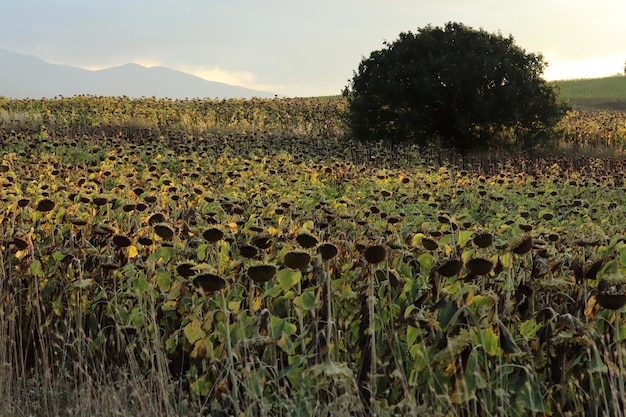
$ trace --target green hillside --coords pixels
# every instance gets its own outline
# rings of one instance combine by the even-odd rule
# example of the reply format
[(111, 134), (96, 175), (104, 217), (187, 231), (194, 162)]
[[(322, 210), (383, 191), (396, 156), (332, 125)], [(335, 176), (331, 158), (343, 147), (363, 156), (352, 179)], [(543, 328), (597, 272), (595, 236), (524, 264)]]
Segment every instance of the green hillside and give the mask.
[(608, 110), (626, 110), (626, 76), (612, 76), (603, 78), (554, 81), (553, 83), (561, 88), (561, 97), (571, 103), (575, 108), (589, 110), (605, 109)]

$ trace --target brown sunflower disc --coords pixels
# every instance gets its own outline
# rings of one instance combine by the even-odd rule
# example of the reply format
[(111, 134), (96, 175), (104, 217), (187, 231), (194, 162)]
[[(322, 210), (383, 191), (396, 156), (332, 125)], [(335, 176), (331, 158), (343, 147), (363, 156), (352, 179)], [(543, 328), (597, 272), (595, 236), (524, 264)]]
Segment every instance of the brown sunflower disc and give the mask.
[(258, 248), (264, 250), (269, 248), (272, 244), (272, 239), (268, 236), (264, 235), (260, 235), (255, 237), (252, 239), (252, 245), (253, 245)]
[(449, 278), (454, 276), (458, 274), (462, 269), (463, 263), (460, 259), (451, 259), (442, 263), (437, 267), (436, 272), (445, 277)]
[(258, 249), (255, 247), (251, 245), (242, 245), (239, 249), (240, 255), (245, 258), (250, 259), (255, 258), (258, 254)]
[(14, 237), (12, 242), (16, 247), (17, 249), (21, 250), (25, 250), (29, 245), (27, 240), (18, 237)]
[(524, 254), (530, 251), (532, 247), (533, 242), (532, 237), (531, 237), (527, 235), (515, 241), (511, 246), (511, 251), (516, 254)]
[(338, 254), (338, 250), (336, 246), (330, 243), (323, 243), (317, 249), (321, 256), (323, 260), (329, 260), (333, 258)]
[(272, 279), (276, 276), (277, 270), (275, 266), (270, 264), (261, 264), (255, 265), (249, 267), (247, 271), (248, 277), (255, 282), (259, 283), (263, 283), (268, 281)]
[(209, 242), (216, 242), (220, 240), (224, 237), (224, 233), (220, 228), (216, 227), (212, 227), (205, 230), (202, 235), (204, 239), (208, 241)]
[(481, 258), (473, 258), (467, 262), (466, 266), (470, 273), (474, 275), (485, 275), (489, 273), (493, 268), (493, 264), (491, 261)]
[(55, 204), (52, 200), (48, 199), (44, 199), (40, 201), (39, 201), (36, 207), (37, 211), (44, 212), (48, 212), (53, 210), (55, 206)]
[(139, 243), (144, 246), (151, 246), (154, 242), (151, 238), (147, 237), (139, 237), (138, 240)]
[(164, 214), (160, 213), (155, 213), (150, 216), (148, 220), (148, 225), (153, 226), (159, 223), (162, 223), (166, 221), (166, 218)]
[(172, 240), (174, 236), (174, 231), (171, 227), (166, 224), (157, 224), (155, 225), (154, 226), (154, 230), (157, 235), (161, 238), (165, 240)]
[(113, 243), (117, 246), (122, 248), (123, 247), (127, 247), (131, 246), (132, 242), (130, 238), (124, 235), (114, 235), (112, 239)]
[(311, 256), (307, 252), (301, 251), (290, 251), (285, 254), (284, 259), (284, 264), (288, 267), (294, 269), (300, 269), (304, 267), (309, 264), (311, 260)]
[(108, 203), (108, 199), (105, 197), (94, 197), (92, 201), (96, 206), (102, 206)]
[(377, 264), (383, 261), (386, 257), (386, 249), (381, 245), (374, 245), (366, 248), (364, 252), (364, 256), (367, 262), (373, 264)]
[(583, 276), (588, 279), (596, 279), (598, 273), (601, 269), (604, 263), (603, 259), (599, 258), (599, 259), (592, 260), (587, 262), (583, 265)]
[(489, 233), (485, 232), (481, 232), (477, 234), (476, 234), (473, 239), (474, 244), (480, 248), (486, 248), (492, 245), (493, 241), (493, 235)]
[(424, 237), (426, 238), (422, 238), (421, 242), (425, 249), (432, 251), (436, 250), (438, 247), (438, 243), (434, 240), (430, 238)]
[(613, 310), (617, 310), (623, 307), (626, 303), (626, 294), (599, 294), (595, 296), (597, 302), (602, 308)]
[(199, 274), (194, 277), (193, 283), (196, 287), (201, 289), (205, 292), (210, 292), (217, 291), (223, 289), (226, 285), (225, 280), (219, 276), (215, 274), (209, 273), (202, 273), (204, 274)]
[(182, 262), (176, 266), (176, 272), (181, 276), (184, 278), (188, 278), (193, 276), (197, 273), (192, 268), (197, 265), (191, 262)]
[(296, 237), (296, 240), (300, 246), (307, 249), (315, 247), (318, 243), (318, 239), (314, 236), (307, 233), (302, 233)]

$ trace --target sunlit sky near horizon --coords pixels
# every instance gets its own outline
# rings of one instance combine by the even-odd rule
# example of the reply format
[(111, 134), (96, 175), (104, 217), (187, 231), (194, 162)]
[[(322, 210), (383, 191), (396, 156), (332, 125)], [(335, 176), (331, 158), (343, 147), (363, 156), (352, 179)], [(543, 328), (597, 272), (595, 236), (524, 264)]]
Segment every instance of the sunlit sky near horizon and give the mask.
[(549, 64), (544, 74), (547, 80), (601, 77), (623, 73), (626, 59), (626, 0), (534, 0), (518, 1), (496, 0), (323, 0), (311, 1), (287, 0), (119, 0), (97, 1), (73, 0), (7, 0), (0, 10), (0, 48), (36, 56), (49, 62), (97, 70), (132, 62), (147, 66), (161, 66), (190, 73), (207, 79), (288, 96), (311, 96), (340, 94), (363, 57), (384, 46), (383, 41), (394, 41), (400, 32), (414, 31), (427, 25), (442, 26), (451, 21), (514, 37), (517, 45), (529, 52), (541, 53)]

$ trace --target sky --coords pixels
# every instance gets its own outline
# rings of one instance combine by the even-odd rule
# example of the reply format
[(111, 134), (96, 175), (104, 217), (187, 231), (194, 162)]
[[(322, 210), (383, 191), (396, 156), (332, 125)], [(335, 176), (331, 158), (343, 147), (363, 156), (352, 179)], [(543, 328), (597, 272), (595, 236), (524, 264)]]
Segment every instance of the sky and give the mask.
[(626, 0), (347, 0), (2, 0), (0, 11), (0, 48), (36, 56), (48, 62), (95, 70), (133, 62), (146, 66), (161, 66), (190, 73), (203, 78), (291, 97), (337, 95), (346, 86), (362, 59), (374, 51), (384, 48), (383, 41), (395, 41), (401, 32), (415, 32), (426, 25), (443, 26), (448, 22), (459, 22), (474, 28), (513, 36), (517, 45), (529, 52), (542, 54), (548, 64), (544, 76), (547, 80), (600, 77), (624, 73), (626, 57)]

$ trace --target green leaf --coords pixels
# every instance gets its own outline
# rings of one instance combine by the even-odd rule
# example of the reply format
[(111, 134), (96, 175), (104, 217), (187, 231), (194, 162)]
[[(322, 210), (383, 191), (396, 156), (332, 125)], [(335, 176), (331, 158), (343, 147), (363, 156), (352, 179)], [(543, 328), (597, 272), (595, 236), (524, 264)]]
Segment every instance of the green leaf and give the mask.
[(290, 355), (294, 353), (294, 345), (292, 340), (283, 333), (280, 338), (276, 341), (276, 345), (282, 350), (286, 353)]
[(177, 301), (175, 300), (170, 300), (165, 302), (164, 302), (161, 307), (162, 310), (165, 311), (175, 311), (177, 307)]
[(458, 242), (457, 243), (460, 248), (464, 247), (469, 241), (472, 237), (475, 231), (471, 230), (462, 230), (459, 234)]
[(264, 298), (268, 298), (266, 297), (273, 298), (279, 295), (281, 291), (281, 286), (275, 285), (273, 285), (273, 286), (269, 288), (264, 292), (263, 297)]
[(354, 265), (353, 262), (349, 261), (345, 263), (341, 266), (341, 272), (344, 273), (351, 269), (353, 266)]
[(60, 261), (65, 258), (65, 256), (62, 252), (58, 251), (55, 251), (52, 256), (55, 261)]
[(203, 260), (205, 259), (206, 255), (206, 251), (208, 247), (209, 246), (205, 243), (198, 245), (197, 252), (197, 254), (196, 255), (198, 259)]
[(38, 278), (42, 278), (44, 274), (43, 271), (41, 263), (39, 260), (34, 260), (34, 261), (30, 263), (29, 268), (31, 272), (34, 276)]
[(213, 383), (206, 380), (206, 375), (202, 375), (197, 379), (190, 384), (190, 389), (193, 394), (198, 397), (203, 397), (208, 395), (213, 386)]
[(537, 387), (529, 381), (526, 381), (517, 392), (516, 399), (516, 403), (522, 407), (525, 412), (536, 413), (548, 413), (550, 409), (545, 403), (540, 389), (537, 389)]
[(81, 279), (83, 280), (79, 280), (72, 283), (73, 286), (77, 288), (82, 289), (86, 288), (93, 284), (93, 280), (91, 279)]
[(421, 329), (417, 328), (410, 325), (407, 328), (406, 332), (407, 346), (412, 346), (415, 342), (420, 334), (421, 334)]
[(602, 356), (595, 345), (591, 345), (590, 354), (589, 366), (588, 367), (589, 371), (603, 373), (607, 372), (608, 368), (604, 362)]
[(166, 292), (169, 290), (171, 282), (171, 273), (168, 271), (163, 270), (159, 270), (156, 274), (154, 279), (157, 284), (158, 287), (161, 292)]
[(626, 266), (626, 246), (620, 249), (620, 255), (619, 257), (620, 263), (622, 266)]
[[(420, 372), (429, 367), (431, 358), (429, 356), (426, 348), (422, 342), (413, 345), (409, 348), (409, 352), (413, 360), (412, 363), (414, 371)], [(417, 379), (420, 377), (416, 375)]]
[(430, 271), (434, 265), (435, 259), (432, 254), (431, 254), (427, 252), (422, 254), (418, 256), (417, 260), (422, 270), (426, 273)]
[(135, 281), (133, 287), (134, 291), (140, 294), (142, 294), (148, 291), (150, 287), (150, 285), (147, 280), (145, 276), (146, 275), (141, 274)]
[(180, 295), (182, 288), (182, 281), (180, 280), (176, 280), (178, 281), (174, 281), (167, 296), (168, 301), (169, 300), (176, 300)]
[(492, 325), (482, 331), (483, 347), (486, 353), (493, 356), (497, 355), (499, 351), (499, 335), (497, 335)]
[(153, 256), (155, 260), (160, 261), (166, 265), (174, 254), (174, 248), (172, 247), (160, 247), (160, 248), (156, 250)]
[(284, 333), (285, 335), (290, 336), (294, 335), (297, 330), (297, 326), (286, 319), (277, 317), (272, 315), (270, 319), (274, 337), (278, 337)]
[(289, 268), (286, 268), (279, 271), (277, 275), (277, 279), (279, 284), (284, 291), (288, 290), (299, 282), (301, 278), (301, 274), (300, 270), (293, 270)]
[(519, 329), (520, 333), (525, 339), (529, 340), (534, 338), (537, 332), (542, 326), (542, 325), (538, 323), (533, 319), (528, 320), (521, 323)]
[(501, 323), (499, 323), (499, 345), (502, 351), (505, 353), (511, 354), (515, 353), (519, 353), (520, 349), (515, 342), (508, 328)]
[(304, 310), (309, 311), (315, 310), (319, 307), (319, 303), (316, 301), (315, 294), (311, 291), (306, 291), (298, 296), (293, 300), (294, 305)]
[(620, 255), (622, 254), (622, 250), (626, 249), (626, 245), (625, 247), (623, 240), (626, 238), (622, 235), (619, 235), (612, 238), (607, 247), (606, 250), (605, 256), (608, 256), (615, 249), (619, 246)]

